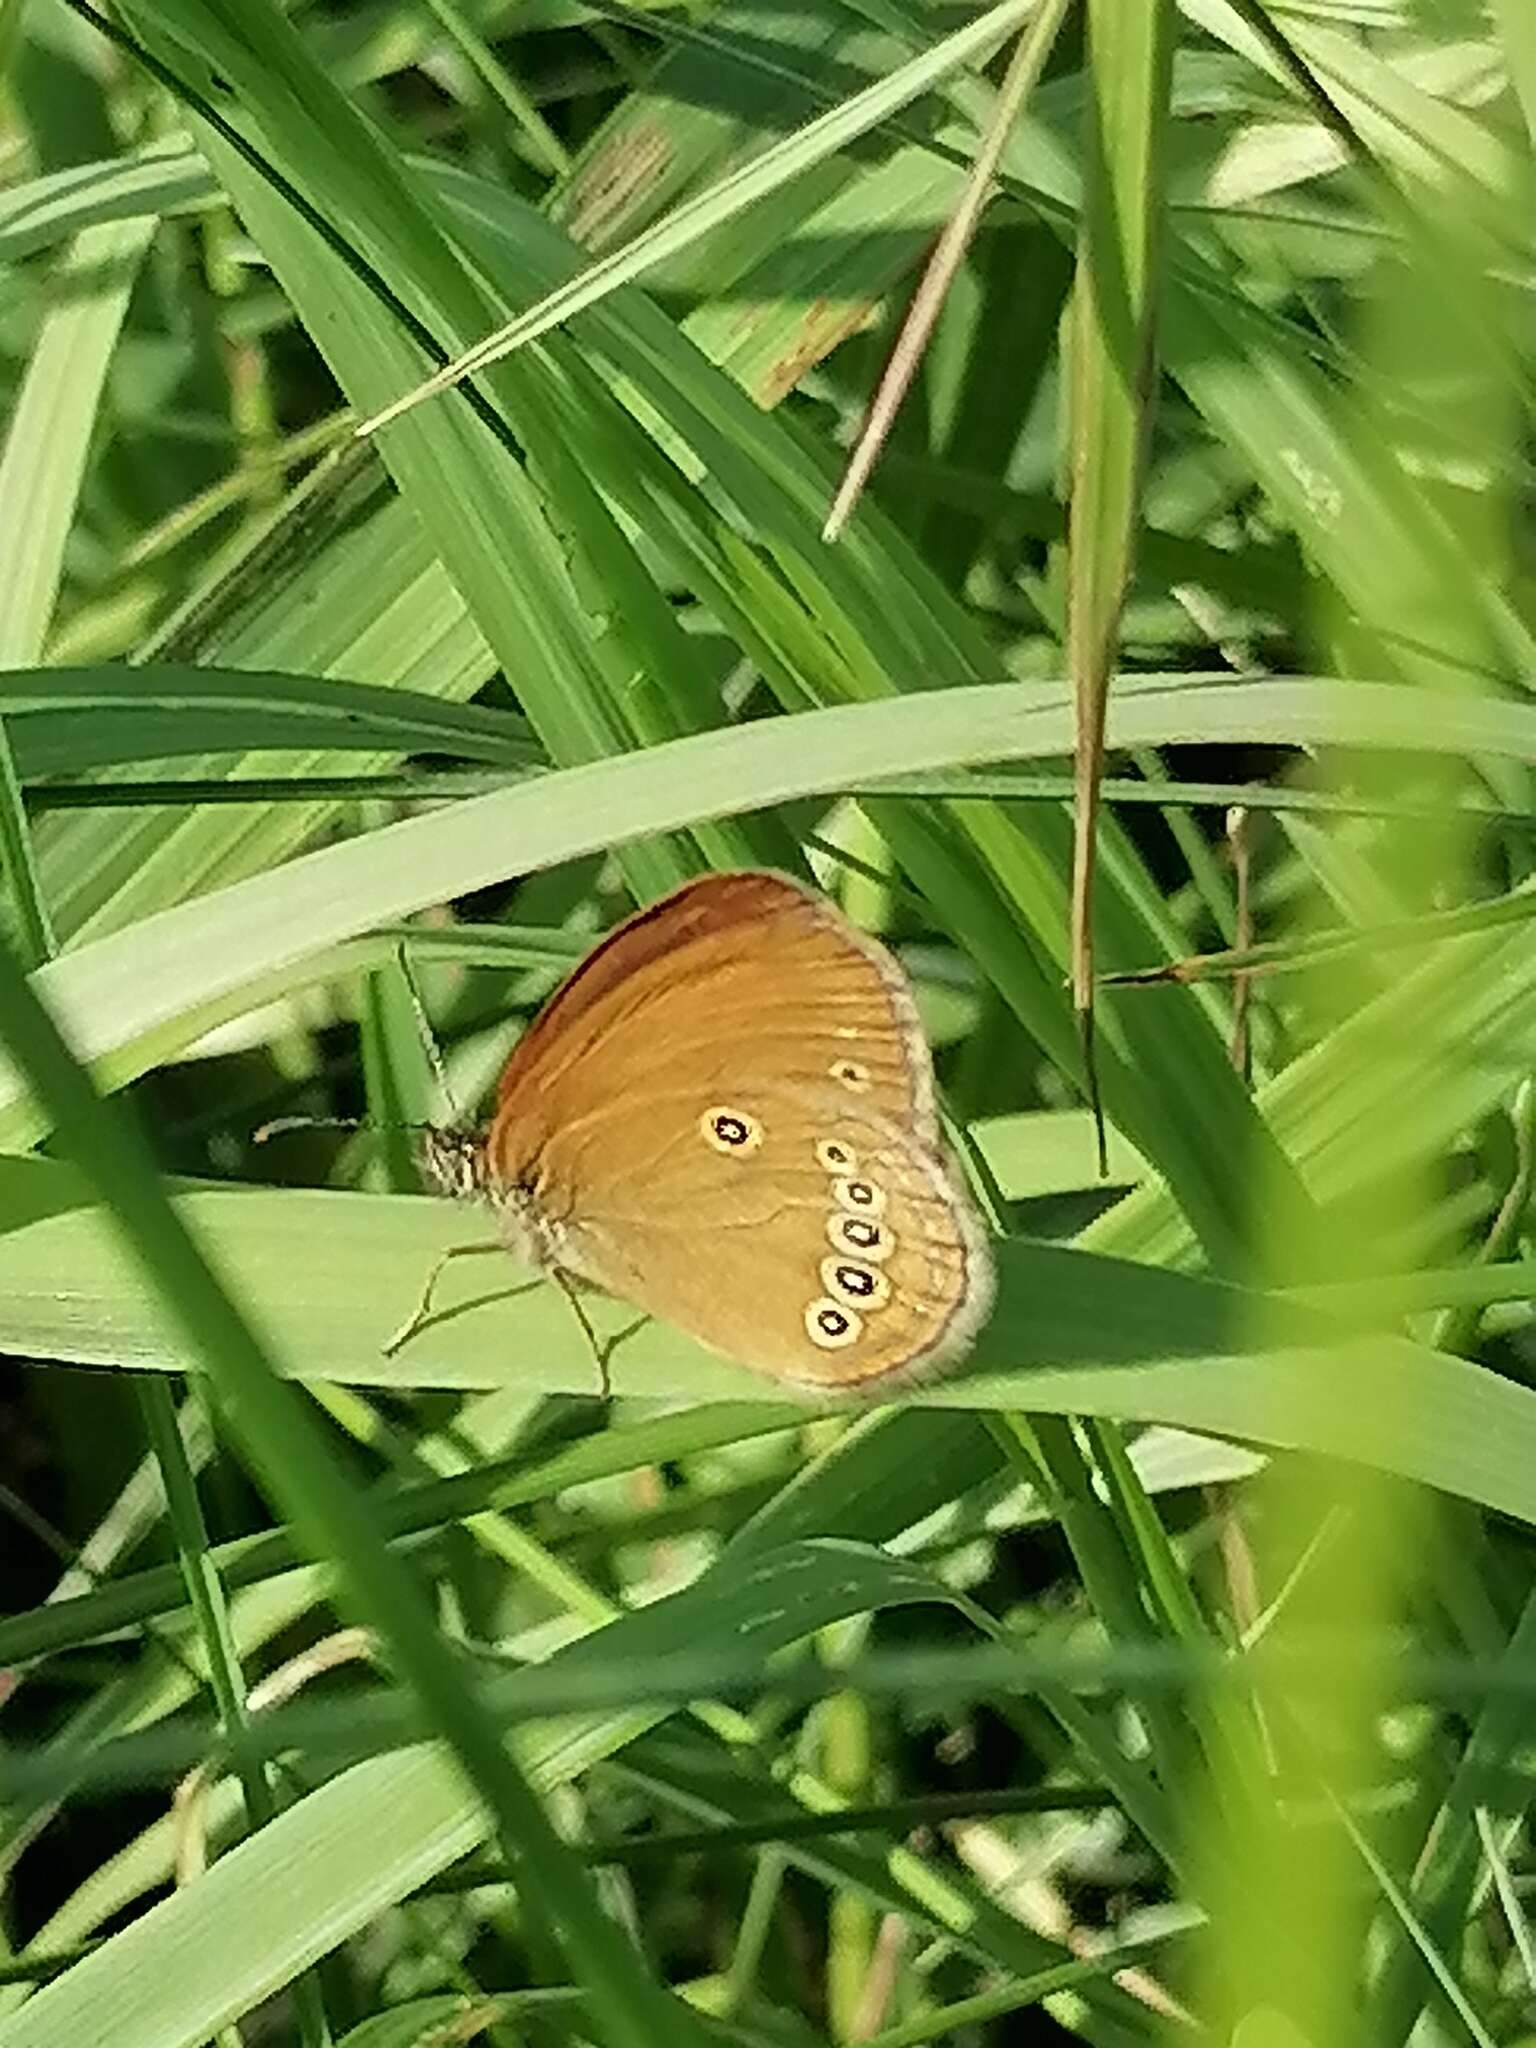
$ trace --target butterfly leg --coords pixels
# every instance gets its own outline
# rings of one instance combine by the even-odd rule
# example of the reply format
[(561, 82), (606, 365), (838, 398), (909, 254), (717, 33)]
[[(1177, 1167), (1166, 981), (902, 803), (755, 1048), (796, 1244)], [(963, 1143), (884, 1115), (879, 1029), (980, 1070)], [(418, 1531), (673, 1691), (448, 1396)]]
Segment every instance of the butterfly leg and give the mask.
[(571, 1279), (557, 1267), (549, 1267), (549, 1276), (565, 1295), (583, 1331), (598, 1369), (599, 1379), (598, 1398), (607, 1399), (611, 1397), (611, 1386), (608, 1368), (608, 1360), (613, 1340), (605, 1342), (599, 1338)]
[(384, 1356), (392, 1356), (409, 1341), (430, 1318), (434, 1293), (443, 1273), (451, 1262), (463, 1257), (496, 1253), (506, 1256), (505, 1240), (499, 1239), (449, 1247), (441, 1253), (432, 1265), (417, 1305), (409, 1317), (380, 1348)]

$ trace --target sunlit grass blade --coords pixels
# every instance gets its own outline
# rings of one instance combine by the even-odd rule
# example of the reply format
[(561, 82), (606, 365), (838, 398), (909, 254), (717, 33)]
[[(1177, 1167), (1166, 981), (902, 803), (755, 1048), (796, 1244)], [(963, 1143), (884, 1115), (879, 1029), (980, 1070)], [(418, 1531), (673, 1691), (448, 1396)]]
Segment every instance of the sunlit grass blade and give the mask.
[[(1485, 1370), (1402, 1340), (1387, 1344), (1360, 1337), (1358, 1319), (1320, 1322), (1299, 1302), (1013, 1239), (999, 1243), (1000, 1305), (966, 1372), (911, 1394), (921, 1405), (1107, 1415), (1162, 1422), (1268, 1444), (1296, 1444), (1385, 1468), (1536, 1521), (1536, 1394)], [(380, 1346), (413, 1303), (435, 1255), (462, 1235), (462, 1219), (435, 1200), (319, 1192), (214, 1190), (183, 1197), (188, 1215), (260, 1313), (282, 1369), (359, 1386), (486, 1388), (517, 1384), (585, 1394), (592, 1388), (591, 1355), (556, 1289), (531, 1286), (509, 1259), (504, 1279), (457, 1276), (443, 1288), (440, 1315), (393, 1359)], [(57, 1167), (38, 1161), (17, 1188), (25, 1203), (0, 1245), (4, 1337), (16, 1350), (97, 1364), (183, 1370), (197, 1363), (184, 1341), (164, 1331), (140, 1282), (123, 1271), (97, 1218), (51, 1213), (78, 1193)], [(782, 1422), (782, 1391), (614, 1303), (592, 1304), (600, 1335), (622, 1335), (609, 1362), (619, 1396), (767, 1402)], [(1328, 1384), (1347, 1368), (1356, 1399), (1342, 1407), (1321, 1400)], [(1243, 1334), (1255, 1307), (1268, 1318), (1264, 1337)]]
[(1536, 23), (1519, 0), (1494, 0), (1493, 12), (1501, 33), (1511, 81), (1517, 94), (1529, 136), (1536, 140)]
[[(9, 537), (0, 555), (0, 669), (33, 663), (43, 650), (59, 591), (66, 549), (109, 366), (136, 275), (153, 236), (154, 221), (137, 219), (89, 228), (75, 241), (53, 279), (54, 304), (44, 323), (10, 418), (0, 461), (0, 530)], [(55, 951), (52, 920), (31, 847), (11, 735), (0, 716), (0, 864), (29, 966), (39, 964)]]
[[(196, 1886), (153, 1908), (0, 2024), (0, 2048), (55, 2048), (110, 2032), (117, 2048), (196, 2048), (229, 2011), (245, 2011), (289, 1981), (298, 1968), (484, 1841), (490, 1830), (486, 1811), (442, 1748), (417, 1744), (343, 1771), (213, 1865)], [(667, 1716), (663, 1700), (625, 1706), (628, 1667), (657, 1660), (698, 1659), (700, 1645), (728, 1638), (760, 1671), (772, 1653), (851, 1613), (945, 1597), (929, 1576), (854, 1545), (794, 1545), (745, 1575), (719, 1572), (576, 1643), (524, 1676), (535, 1687), (568, 1678), (605, 1705), (533, 1725), (520, 1749), (530, 1777), (541, 1789), (564, 1783)], [(686, 2007), (645, 2032), (654, 2003), (636, 2003), (631, 2028), (609, 2029), (608, 2039), (642, 2039), (652, 2048), (694, 2038)], [(1020, 1930), (1015, 1945), (1036, 1967), (1046, 1946)], [(964, 1893), (952, 1910), (975, 1918), (986, 1904)], [(912, 1867), (921, 1899), (926, 1872), (920, 1858), (898, 1851)], [(603, 1983), (586, 1980), (595, 2013), (602, 2014)], [(231, 1901), (260, 1899), (262, 1912), (230, 1912)], [(612, 1958), (610, 1984), (625, 1968), (620, 1956)], [(484, 1711), (465, 1686), (469, 1712)], [(586, 1884), (574, 1852), (561, 1849)], [(610, 1928), (609, 1947), (626, 1945)]]
[[(659, 2017), (749, 2045), (1048, 2032), (1101, 2048), (1193, 2033), (1386, 2047), (1529, 2032), (1536, 1393), (1531, 1382), (1536, 664), (1526, 547), (1536, 33), (1522, 0), (1084, 0), (971, 0), (943, 19), (911, 0), (712, 0), (707, 19), (604, 0), (380, 0), (296, 8), (278, 0), (0, 6), (0, 384), (21, 425), (51, 363), (58, 432), (0, 460), (0, 574), (29, 584), (0, 627), (10, 925), (71, 1054), (153, 1148), (169, 1198), (352, 1484), (386, 1557), (430, 1594), (463, 1691), (557, 1823), (604, 1942), (643, 1954)], [(197, 2048), (241, 2030), (393, 2048), (442, 2032), (603, 2040), (603, 2013), (522, 1903), (492, 1817), (386, 1648), (285, 1696), (355, 1610), (346, 1581), (221, 1429), (174, 1449), (169, 1393), (193, 1375), (181, 1424), (213, 1414), (216, 1387), (24, 1072), (1, 1050), (0, 1163), (4, 1555), (0, 2048)], [(603, 1298), (589, 1312), (614, 1345), (609, 1403), (565, 1303), (500, 1249), (449, 1279), (436, 1316), (385, 1357), (439, 1250), (485, 1230), (415, 1193), (405, 1130), (387, 1163), (355, 1123), (439, 1115), (423, 1045), (438, 1040), (454, 1112), (476, 1119), (549, 991), (630, 908), (698, 866), (809, 870), (907, 971), (959, 1144), (988, 1188), (1000, 1283), (993, 1322), (953, 1373), (880, 1406), (819, 1408)], [(1092, 927), (1100, 1133), (1087, 1100), (1073, 989), (1072, 541), (1110, 615)], [(894, 325), (946, 223), (990, 193), (858, 514), (829, 548), (821, 526)], [(1073, 266), (1101, 293), (1098, 555), (1069, 516)], [(352, 430), (507, 324), (531, 341), (363, 441)], [(78, 260), (119, 233), (153, 238), (109, 339), (117, 279)], [(1138, 442), (1136, 327), (1156, 298), (1157, 419)], [(260, 1762), (284, 1809), (252, 1830), (240, 1777)], [(178, 1500), (140, 1456), (139, 1385)]]
[[(210, 131), (201, 139), (313, 331), (324, 334), (334, 372), (360, 409), (418, 374), (424, 343), (413, 337), (424, 322), (398, 312), (405, 300), (431, 308), (425, 332), (439, 355), (441, 338), (485, 331), (496, 303), (478, 269), (465, 264), (432, 196), (407, 174), (397, 154), (311, 61), (296, 28), (277, 9), (263, 6), (223, 12), (214, 33), (202, 10), (180, 31), (193, 46), (211, 35), (218, 63), (256, 109), (269, 152), (303, 164), (308, 207), (327, 227), (318, 234), (232, 144)], [(525, 707), (553, 757), (568, 762), (621, 752), (634, 736), (618, 676), (573, 585), (562, 540), (552, 524), (542, 493), (515, 455), (519, 438), (540, 469), (569, 467), (571, 458), (542, 364), (503, 366), (496, 378), (499, 409), (475, 391), (473, 407), (457, 402), (425, 425), (415, 420), (392, 436), (385, 456), (402, 490), (423, 519), (487, 640), (521, 682)], [(681, 880), (695, 863), (679, 846), (658, 843), (625, 850), (637, 895), (652, 896)], [(184, 0), (161, 0), (142, 13), (148, 39), (177, 32)], [(650, 575), (602, 508), (604, 545), (642, 585)], [(509, 549), (521, 565), (516, 579), (504, 573)]]
[[(85, 1058), (114, 1060), (114, 1075), (138, 1071), (166, 1046), (185, 1044), (176, 1023), (352, 936), (500, 880), (514, 867), (524, 872), (718, 814), (871, 783), (921, 767), (1069, 752), (1070, 712), (1062, 687), (1010, 685), (951, 690), (755, 723), (588, 766), (390, 826), (365, 838), (326, 848), (70, 954), (47, 970), (47, 987)], [(1121, 689), (1110, 728), (1116, 744), (1156, 744), (1224, 737), (1479, 752), (1536, 761), (1536, 713), (1524, 706), (1446, 699), (1426, 722), (1421, 695), (1409, 688), (1356, 683), (1344, 694), (1320, 684), (1274, 680), (1258, 691), (1241, 685)], [(20, 1094), (0, 1083), (0, 1112), (12, 1117)]]

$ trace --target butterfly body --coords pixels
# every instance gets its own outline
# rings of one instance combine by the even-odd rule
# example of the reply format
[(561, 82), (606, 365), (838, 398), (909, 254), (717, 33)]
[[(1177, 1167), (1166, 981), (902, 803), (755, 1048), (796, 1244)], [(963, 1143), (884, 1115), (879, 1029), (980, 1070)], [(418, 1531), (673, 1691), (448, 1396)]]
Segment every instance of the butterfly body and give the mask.
[(519, 1263), (541, 1272), (562, 1271), (577, 1275), (567, 1245), (536, 1178), (507, 1180), (492, 1174), (485, 1134), (461, 1128), (429, 1128), (424, 1134), (420, 1154), (421, 1169), (438, 1191), (460, 1199), (480, 1199), (492, 1207), (508, 1252)]
[(432, 1133), (423, 1151), (424, 1170), (445, 1191), (488, 1199), (509, 1249), (522, 1261), (619, 1296), (779, 1381), (829, 1390), (870, 1387), (951, 1362), (965, 1351), (990, 1306), (993, 1274), (984, 1231), (942, 1151), (930, 1058), (907, 982), (892, 958), (823, 900), (785, 877), (751, 871), (698, 878), (618, 926), (559, 989), (510, 1057), (487, 1133)]

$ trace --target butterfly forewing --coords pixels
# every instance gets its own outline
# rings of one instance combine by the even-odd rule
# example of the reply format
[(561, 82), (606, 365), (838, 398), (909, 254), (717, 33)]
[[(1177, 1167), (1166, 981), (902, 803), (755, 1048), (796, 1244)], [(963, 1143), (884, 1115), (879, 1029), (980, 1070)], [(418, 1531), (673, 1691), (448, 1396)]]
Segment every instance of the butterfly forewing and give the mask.
[(720, 1089), (762, 1062), (774, 1076), (812, 1088), (830, 1082), (851, 1101), (882, 1114), (931, 1147), (938, 1143), (931, 1065), (910, 990), (888, 953), (858, 933), (822, 899), (777, 874), (750, 872), (702, 877), (636, 915), (611, 934), (565, 982), (518, 1046), (504, 1072), (488, 1150), (492, 1171), (508, 1183), (524, 1178), (555, 1138), (617, 1101), (643, 1136), (647, 1117), (661, 1110), (656, 1091), (682, 1081)]

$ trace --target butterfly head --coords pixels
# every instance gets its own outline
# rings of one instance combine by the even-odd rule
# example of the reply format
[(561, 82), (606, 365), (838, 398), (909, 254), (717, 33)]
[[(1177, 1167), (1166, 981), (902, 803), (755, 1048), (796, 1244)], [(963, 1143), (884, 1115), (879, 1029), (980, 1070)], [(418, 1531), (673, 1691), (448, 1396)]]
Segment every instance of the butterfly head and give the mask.
[(418, 1157), (423, 1175), (434, 1188), (449, 1196), (471, 1198), (484, 1193), (486, 1186), (486, 1152), (482, 1135), (461, 1126), (427, 1126), (421, 1133)]

